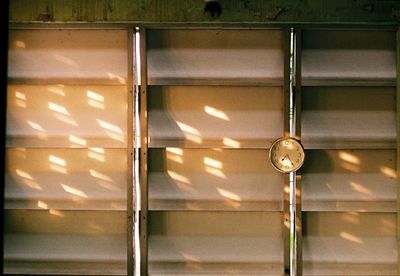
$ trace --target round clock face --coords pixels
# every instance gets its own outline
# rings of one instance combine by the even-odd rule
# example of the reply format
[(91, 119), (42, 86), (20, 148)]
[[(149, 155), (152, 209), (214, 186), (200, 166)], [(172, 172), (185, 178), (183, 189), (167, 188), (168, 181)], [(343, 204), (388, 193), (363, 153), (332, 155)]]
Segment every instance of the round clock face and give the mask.
[(304, 150), (300, 142), (293, 138), (281, 138), (272, 143), (270, 150), (269, 157), (274, 168), (281, 172), (286, 173), (294, 172), (300, 168), (304, 162), (305, 155)]

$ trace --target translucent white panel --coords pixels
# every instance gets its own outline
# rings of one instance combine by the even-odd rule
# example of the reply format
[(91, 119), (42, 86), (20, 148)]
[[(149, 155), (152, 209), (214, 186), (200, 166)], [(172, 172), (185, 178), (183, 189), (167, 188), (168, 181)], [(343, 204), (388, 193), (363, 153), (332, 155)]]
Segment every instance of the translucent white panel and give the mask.
[(223, 147), (230, 148), (253, 147), (264, 148), (270, 146), (271, 142), (282, 135), (283, 129), (283, 95), (282, 88), (274, 87), (242, 87), (182, 86), (150, 87), (149, 106), (149, 134), (151, 147), (179, 146), (190, 147)]
[(280, 211), (282, 207), (283, 187), (283, 176), (274, 170), (269, 163), (267, 150), (263, 150), (195, 149), (168, 148), (164, 150), (151, 149), (149, 159), (149, 199), (150, 209), (161, 210), (165, 209), (170, 210), (266, 210)]
[(62, 210), (20, 211), (5, 211), (4, 257), (4, 273), (72, 274), (109, 275), (126, 274), (126, 212), (74, 212)]
[(367, 87), (309, 87), (304, 89), (302, 99), (302, 133), (304, 146), (310, 148), (396, 148), (396, 129), (395, 88)]
[(154, 274), (171, 273), (197, 273), (201, 272), (205, 274), (218, 275), (225, 273), (240, 275), (244, 273), (254, 273), (251, 275), (278, 275), (283, 273), (283, 244), (281, 238), (281, 232), (282, 218), (280, 213), (240, 212), (241, 213), (225, 212), (152, 212), (150, 218), (149, 257), (150, 273)]
[(16, 78), (33, 79), (47, 81), (62, 79), (74, 79), (75, 82), (81, 80), (100, 80), (112, 83), (117, 83), (122, 84), (126, 83), (128, 58), (127, 50), (128, 44), (127, 40), (128, 38), (127, 31), (123, 30), (11, 30), (9, 37), (8, 66), (8, 74), (9, 78)]
[(322, 30), (320, 31), (304, 31), (302, 35), (302, 76), (304, 85), (321, 85), (344, 84), (350, 85), (387, 84), (395, 85), (396, 75), (396, 51), (395, 32), (385, 31), (330, 31)]
[(5, 185), (5, 208), (51, 209), (89, 209), (112, 210), (126, 210), (126, 151), (122, 149), (89, 148), (85, 149), (38, 149), (15, 148), (7, 150)]
[(375, 211), (396, 212), (397, 187), (396, 154), (395, 150), (310, 150), (306, 152), (306, 162), (303, 168), (302, 181), (302, 188), (303, 210), (310, 211)]
[(305, 227), (306, 231), (303, 230), (303, 247), (304, 275), (397, 275), (397, 254), (396, 231), (396, 214), (370, 213), (321, 213), (309, 212), (303, 214), (303, 220), (306, 224)]
[(148, 75), (150, 84), (184, 84), (237, 83), (259, 83), (279, 85), (283, 83), (283, 43), (282, 32), (277, 30), (158, 30), (149, 30), (148, 35)]
[(7, 101), (7, 145), (19, 147), (125, 147), (127, 142), (126, 132), (127, 118), (127, 94), (125, 86), (75, 86), (53, 85), (9, 85)]

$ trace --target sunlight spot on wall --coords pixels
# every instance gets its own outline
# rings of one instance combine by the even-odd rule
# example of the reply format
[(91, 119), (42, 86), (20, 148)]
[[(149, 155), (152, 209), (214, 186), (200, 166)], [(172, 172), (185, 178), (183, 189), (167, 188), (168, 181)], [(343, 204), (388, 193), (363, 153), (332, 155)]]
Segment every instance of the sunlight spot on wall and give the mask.
[(66, 108), (60, 105), (50, 102), (49, 101), (48, 108), (51, 110), (64, 115), (68, 115), (69, 116), (70, 114)]
[(357, 183), (350, 181), (350, 183), (349, 183), (352, 188), (352, 189), (365, 195), (372, 196), (373, 194), (370, 190), (358, 183)]
[(240, 148), (241, 145), (240, 142), (236, 141), (236, 140), (226, 137), (224, 137), (223, 140), (223, 144), (228, 147), (235, 148)]
[(397, 172), (393, 169), (389, 167), (385, 166), (381, 166), (380, 169), (381, 172), (385, 175), (391, 178), (396, 179), (397, 179), (398, 175), (397, 177)]
[(200, 262), (199, 258), (195, 256), (184, 252), (180, 252), (183, 257), (184, 257), (186, 261), (195, 262)]
[(215, 108), (209, 106), (205, 106), (204, 109), (205, 112), (210, 115), (217, 118), (228, 121), (230, 120), (226, 113), (222, 111)]
[(167, 159), (180, 164), (183, 164), (184, 162), (181, 156), (171, 154), (167, 153)]
[(169, 170), (167, 172), (170, 177), (175, 180), (186, 184), (191, 184), (191, 181), (186, 177), (173, 171)]
[(15, 97), (18, 99), (23, 100), (25, 101), (26, 99), (26, 95), (23, 93), (19, 91), (16, 91), (15, 93)]
[(197, 144), (201, 144), (203, 140), (202, 139), (200, 136), (189, 133), (184, 133), (185, 138), (188, 140)]
[(223, 201), (224, 205), (234, 208), (239, 208), (241, 205), (242, 204), (238, 201), (227, 199)]
[(101, 127), (105, 129), (119, 134), (123, 134), (123, 131), (117, 126), (108, 122), (98, 119), (97, 120), (97, 121)]
[(23, 179), (23, 181), (25, 184), (26, 185), (31, 188), (37, 190), (42, 190), (42, 188), (36, 181), (28, 179)]
[(54, 209), (49, 209), (49, 213), (52, 215), (60, 217), (65, 217), (65, 214), (62, 212), (58, 210)]
[(241, 200), (240, 196), (235, 193), (232, 192), (218, 187), (216, 188), (218, 192), (218, 193), (224, 197), (235, 201), (239, 201)]
[(41, 131), (43, 132), (44, 130), (42, 126), (37, 123), (27, 120), (27, 122), (31, 127), (32, 128), (36, 130)]
[(360, 224), (360, 218), (356, 215), (355, 215), (352, 213), (345, 213), (342, 215), (342, 219), (348, 222), (354, 224), (358, 224), (356, 225)]
[(121, 84), (126, 84), (126, 82), (125, 78), (122, 77), (110, 72), (106, 72), (106, 73), (109, 78), (109, 79), (114, 80), (114, 79), (119, 80), (117, 81)]
[(78, 65), (73, 59), (57, 54), (53, 54), (53, 55), (56, 60), (75, 68), (79, 66)]
[(100, 109), (105, 109), (105, 107), (104, 103), (100, 102), (90, 99), (88, 99), (88, 104), (93, 107)]
[(104, 150), (103, 148), (90, 148), (92, 147), (88, 148), (88, 157), (94, 159), (98, 161), (103, 162), (105, 161)]
[(200, 134), (198, 130), (188, 125), (178, 121), (176, 121), (176, 122), (181, 130), (184, 132), (192, 134), (197, 135), (199, 136)]
[(101, 95), (93, 91), (89, 90), (87, 90), (87, 97), (97, 101), (104, 102), (104, 96)]
[(347, 240), (351, 241), (358, 244), (363, 244), (363, 242), (360, 238), (353, 235), (347, 232), (340, 232), (340, 237)]
[(116, 191), (114, 192), (121, 191), (121, 189), (120, 188), (115, 186), (116, 185), (109, 184), (111, 183), (104, 181), (100, 180), (96, 183), (100, 186), (110, 191)]
[(81, 146), (85, 146), (87, 145), (87, 141), (84, 139), (77, 136), (71, 135), (69, 135), (69, 141), (73, 143), (77, 144)]
[(48, 204), (45, 202), (40, 200), (37, 202), (37, 206), (42, 209), (48, 209)]
[(211, 158), (209, 157), (204, 157), (203, 161), (206, 166), (210, 166), (214, 168), (221, 169), (223, 168), (223, 166), (222, 162), (219, 161)]
[(206, 167), (205, 169), (207, 173), (208, 173), (214, 176), (225, 179), (227, 178), (225, 174), (219, 169), (218, 169), (211, 167)]
[(178, 155), (183, 155), (183, 149), (179, 148), (168, 147), (166, 148), (167, 152), (168, 152)]
[(87, 91), (88, 103), (89, 105), (94, 107), (96, 108), (103, 109), (105, 108), (104, 103), (104, 96), (101, 95), (93, 91), (89, 90)]
[(360, 163), (360, 159), (356, 156), (347, 152), (343, 151), (339, 151), (338, 155), (340, 159), (344, 161), (352, 164), (359, 165)]
[(55, 117), (59, 120), (70, 125), (74, 126), (78, 126), (78, 124), (75, 120), (70, 117), (66, 116), (62, 114), (55, 114)]
[(18, 169), (16, 169), (16, 171), (17, 175), (26, 179), (33, 180), (33, 177), (28, 173), (22, 170)]
[(51, 169), (64, 174), (67, 174), (67, 171), (65, 167), (66, 166), (66, 162), (64, 159), (57, 157), (53, 155), (50, 155), (49, 158), (50, 163), (51, 161), (50, 167)]
[(75, 195), (79, 197), (85, 198), (89, 198), (88, 197), (85, 192), (82, 191), (73, 187), (63, 184), (61, 184), (62, 188), (67, 192), (71, 194)]
[(15, 94), (16, 100), (15, 102), (17, 107), (26, 108), (27, 106), (26, 99), (26, 95), (23, 93), (19, 91), (16, 91)]
[(59, 157), (53, 155), (49, 155), (49, 161), (55, 164), (62, 166), (66, 166), (66, 161), (63, 159)]
[(97, 171), (93, 169), (89, 169), (89, 171), (90, 175), (94, 177), (105, 181), (112, 182), (113, 182), (113, 179), (107, 175), (104, 174)]
[(50, 86), (46, 89), (49, 91), (53, 93), (61, 96), (65, 96), (65, 92), (63, 90), (63, 85), (59, 85), (55, 86)]
[(360, 167), (357, 165), (352, 164), (348, 163), (342, 163), (340, 166), (346, 170), (350, 171), (351, 172), (360, 172)]
[(26, 45), (24, 41), (18, 40), (15, 42), (16, 47), (19, 48), (25, 49), (26, 47)]
[(27, 149), (18, 147), (14, 149), (15, 151), (16, 156), (19, 158), (26, 159), (26, 150)]

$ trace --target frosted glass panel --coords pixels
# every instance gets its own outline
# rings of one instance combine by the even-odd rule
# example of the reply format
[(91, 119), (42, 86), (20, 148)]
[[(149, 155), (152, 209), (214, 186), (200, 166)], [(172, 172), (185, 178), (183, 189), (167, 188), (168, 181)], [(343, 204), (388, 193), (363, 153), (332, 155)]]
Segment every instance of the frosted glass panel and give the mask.
[(303, 229), (303, 247), (304, 275), (397, 275), (397, 254), (396, 231), (396, 214), (392, 213), (356, 213), (352, 212), (348, 213), (337, 212), (333, 213), (308, 212), (303, 214), (303, 223), (305, 224)]
[(302, 126), (303, 142), (305, 147), (312, 148), (395, 148), (396, 144), (396, 125), (395, 88), (389, 87), (304, 87), (302, 95)]
[(58, 84), (60, 85), (8, 85), (7, 114), (7, 145), (21, 147), (126, 147), (127, 108), (126, 104), (127, 94), (125, 86), (75, 86)]
[(150, 146), (216, 147), (239, 148), (243, 147), (262, 148), (269, 147), (272, 141), (281, 136), (283, 131), (283, 93), (282, 88), (274, 87), (233, 87), (195, 86), (156, 86), (150, 88), (149, 103), (149, 126)]
[(306, 155), (307, 161), (303, 167), (302, 182), (302, 190), (303, 210), (308, 211), (362, 211), (385, 212), (394, 212), (398, 209), (396, 208), (397, 190), (396, 155), (395, 150), (307, 150)]
[(238, 213), (230, 212), (152, 212), (150, 216), (149, 259), (149, 269), (151, 274), (159, 274), (168, 273), (176, 275), (181, 273), (190, 274), (197, 273), (217, 275), (230, 274), (242, 275), (248, 273), (255, 275), (281, 275), (283, 271), (283, 245), (281, 237), (281, 213), (242, 212)]
[(161, 209), (172, 210), (253, 210), (280, 211), (282, 207), (283, 189), (283, 176), (275, 171), (269, 163), (267, 150), (231, 149), (194, 149), (166, 148), (166, 150), (151, 149), (149, 159), (149, 191), (150, 209), (163, 210)]
[(390, 84), (395, 85), (396, 81), (396, 48), (395, 33), (388, 31), (341, 31), (322, 30), (318, 31), (304, 31), (302, 35), (302, 76), (304, 85), (321, 85), (344, 84), (351, 85), (382, 84)]
[(32, 79), (47, 81), (65, 79), (72, 79), (75, 81), (85, 80), (85, 79), (106, 81), (110, 83), (126, 84), (128, 59), (127, 48), (127, 31), (121, 30), (12, 30), (9, 35), (8, 70), (8, 74), (9, 78)]
[(191, 84), (200, 83), (204, 84), (217, 83), (235, 83), (239, 82), (246, 83), (257, 82), (276, 85), (283, 84), (283, 41), (282, 32), (277, 30), (155, 30), (149, 30), (148, 35), (148, 61), (149, 83), (153, 85), (176, 84)]

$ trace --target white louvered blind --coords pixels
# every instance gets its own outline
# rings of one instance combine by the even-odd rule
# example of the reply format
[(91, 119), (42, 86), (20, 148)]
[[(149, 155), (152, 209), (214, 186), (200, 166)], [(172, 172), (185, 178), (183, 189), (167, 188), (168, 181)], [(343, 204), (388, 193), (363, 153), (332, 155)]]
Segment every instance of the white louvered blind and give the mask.
[(396, 213), (397, 209), (396, 134), (396, 60), (395, 33), (388, 31), (329, 31), (308, 30), (302, 33), (302, 138), (307, 150), (302, 176), (303, 236), (303, 261), (304, 275), (397, 275)]
[(283, 273), (282, 211), (283, 185), (283, 176), (274, 171), (268, 161), (268, 148), (273, 140), (283, 134), (283, 33), (278, 30), (178, 30), (147, 30), (148, 87), (149, 157), (148, 161), (149, 185), (149, 275), (224, 275), (228, 274), (279, 275)]
[(15, 274), (63, 274), (96, 275), (125, 275), (127, 263), (126, 227), (127, 163), (127, 57), (127, 31), (123, 30), (10, 30), (7, 102), (7, 148), (5, 194), (4, 273)]

